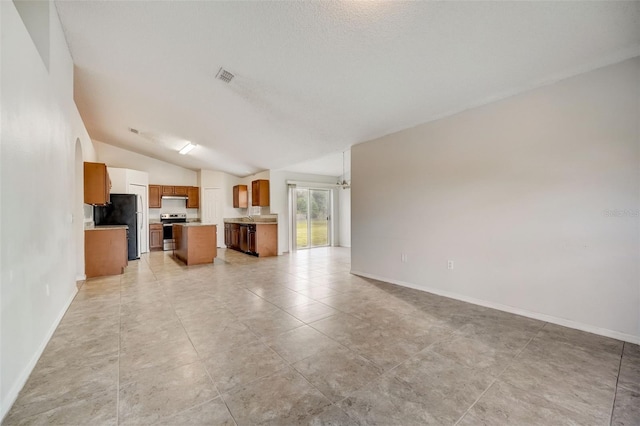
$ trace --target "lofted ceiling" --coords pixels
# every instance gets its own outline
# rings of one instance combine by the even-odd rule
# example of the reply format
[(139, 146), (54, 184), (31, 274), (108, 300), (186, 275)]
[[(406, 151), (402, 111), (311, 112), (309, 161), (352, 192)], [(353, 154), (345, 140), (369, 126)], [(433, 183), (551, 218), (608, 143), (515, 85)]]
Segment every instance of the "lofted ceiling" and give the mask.
[[(75, 66), (75, 100), (91, 138), (192, 169), (213, 169), (243, 176), (267, 169), (290, 169), (332, 175), (341, 174), (341, 152), (352, 145), (563, 78), (640, 54), (640, 2), (470, 2), (284, 1), (280, 2), (146, 1), (55, 1)], [(235, 75), (229, 84), (215, 78), (221, 66)], [(184, 157), (176, 152), (190, 141), (198, 146)]]

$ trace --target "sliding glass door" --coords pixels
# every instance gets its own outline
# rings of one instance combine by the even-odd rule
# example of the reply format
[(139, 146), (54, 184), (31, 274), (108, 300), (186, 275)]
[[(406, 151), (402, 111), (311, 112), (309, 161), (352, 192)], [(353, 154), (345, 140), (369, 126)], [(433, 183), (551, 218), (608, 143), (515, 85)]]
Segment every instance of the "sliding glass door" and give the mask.
[(331, 195), (330, 190), (302, 188), (295, 188), (296, 234), (296, 245), (298, 249), (326, 246), (330, 245), (330, 225)]

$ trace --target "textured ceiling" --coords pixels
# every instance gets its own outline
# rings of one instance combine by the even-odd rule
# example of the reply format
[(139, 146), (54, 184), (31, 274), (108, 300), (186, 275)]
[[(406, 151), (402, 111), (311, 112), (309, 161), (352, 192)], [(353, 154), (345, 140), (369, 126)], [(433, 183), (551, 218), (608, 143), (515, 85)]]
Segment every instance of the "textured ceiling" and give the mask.
[[(55, 1), (75, 65), (75, 99), (90, 135), (94, 139), (187, 167), (220, 170), (242, 176), (262, 170), (282, 168), (326, 156), (341, 159), (340, 152), (352, 145), (562, 78), (640, 54), (640, 2), (238, 2), (72, 1)], [(236, 75), (229, 85), (214, 78), (221, 66)], [(199, 146), (184, 157), (175, 152), (189, 140)], [(140, 135), (131, 134), (128, 128), (139, 129)], [(335, 175), (336, 164), (326, 174)]]

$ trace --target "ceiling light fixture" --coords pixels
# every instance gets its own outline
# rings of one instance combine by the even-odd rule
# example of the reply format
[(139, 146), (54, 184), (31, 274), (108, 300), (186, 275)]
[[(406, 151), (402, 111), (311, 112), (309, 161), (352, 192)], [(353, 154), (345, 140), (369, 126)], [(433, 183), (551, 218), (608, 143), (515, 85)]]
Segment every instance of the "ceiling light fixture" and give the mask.
[(226, 70), (221, 67), (218, 72), (216, 76), (216, 78), (221, 80), (225, 82), (226, 83), (230, 83), (230, 81), (234, 78), (234, 74)]
[(196, 146), (197, 145), (190, 143), (192, 142), (188, 142), (183, 148), (179, 150), (179, 154), (184, 155), (185, 155), (195, 148)]
[(336, 185), (344, 189), (350, 188), (350, 183), (346, 181), (345, 176), (345, 153), (343, 150), (342, 155), (342, 180), (341, 182), (339, 178)]

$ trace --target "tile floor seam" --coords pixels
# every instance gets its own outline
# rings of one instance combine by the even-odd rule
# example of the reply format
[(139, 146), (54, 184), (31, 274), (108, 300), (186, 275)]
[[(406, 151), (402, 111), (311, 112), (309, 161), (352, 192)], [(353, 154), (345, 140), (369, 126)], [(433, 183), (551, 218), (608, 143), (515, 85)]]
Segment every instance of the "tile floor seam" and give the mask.
[(508, 369), (517, 358), (526, 348), (542, 330), (546, 324), (545, 322), (538, 330), (517, 353), (511, 359), (503, 369), (495, 376), (493, 380), (489, 385), (478, 397), (471, 405), (461, 416), (454, 424), (453, 426), (457, 426), (463, 419), (473, 408), (478, 402), (491, 388), (498, 380), (503, 373)]
[[(622, 348), (620, 356), (620, 361), (618, 367), (618, 373), (616, 378), (616, 382), (613, 400), (611, 408), (611, 412), (609, 418), (609, 425), (611, 425), (613, 421), (613, 416), (615, 408), (615, 404), (618, 392), (619, 385), (620, 371), (621, 373), (622, 362), (624, 355), (624, 350), (626, 343), (627, 342), (623, 342)], [(627, 389), (623, 386), (619, 386), (625, 389)]]
[[(116, 396), (116, 416), (115, 423), (118, 424), (135, 419), (135, 417), (131, 419), (128, 413), (120, 418), (120, 408), (126, 409), (125, 399), (126, 392), (120, 391), (124, 387), (121, 380), (120, 369), (125, 367), (126, 356), (123, 356), (126, 340), (122, 340), (125, 335), (122, 325), (126, 325), (128, 320), (121, 313), (127, 313), (129, 306), (124, 302), (129, 301), (132, 297), (146, 299), (157, 288), (169, 303), (171, 310), (166, 312), (168, 315), (171, 312), (181, 324), (181, 329), (188, 336), (190, 347), (194, 350), (197, 357), (195, 362), (203, 366), (209, 381), (206, 385), (218, 395), (192, 406), (188, 406), (194, 402), (194, 399), (184, 399), (183, 403), (178, 406), (168, 407), (161, 412), (167, 413), (162, 418), (188, 421), (195, 415), (211, 416), (215, 412), (217, 415), (224, 416), (228, 422), (238, 424), (236, 417), (244, 422), (247, 407), (243, 408), (235, 403), (238, 401), (234, 394), (224, 393), (223, 395), (213, 377), (213, 371), (225, 371), (211, 363), (212, 371), (205, 364), (205, 353), (210, 353), (205, 350), (204, 346), (201, 353), (196, 350), (191, 334), (186, 329), (185, 324), (191, 324), (178, 315), (176, 307), (181, 306), (181, 312), (190, 309), (189, 303), (182, 303), (179, 296), (183, 289), (186, 297), (189, 290), (193, 290), (192, 294), (202, 294), (205, 293), (215, 295), (218, 289), (221, 291), (218, 299), (227, 311), (227, 303), (235, 299), (235, 293), (238, 290), (243, 290), (252, 295), (250, 298), (257, 296), (259, 299), (274, 306), (278, 312), (287, 314), (301, 322), (295, 324), (301, 324), (292, 329), (280, 332), (278, 325), (286, 325), (290, 322), (286, 320), (288, 317), (281, 321), (278, 320), (285, 315), (275, 315), (271, 325), (277, 334), (269, 335), (268, 327), (261, 327), (268, 331), (264, 337), (245, 324), (232, 310), (228, 318), (240, 327), (248, 327), (243, 333), (246, 333), (246, 338), (269, 348), (269, 351), (264, 354), (276, 354), (272, 356), (281, 359), (280, 369), (273, 373), (282, 382), (282, 372), (291, 371), (291, 373), (286, 373), (286, 376), (294, 377), (293, 374), (298, 378), (295, 381), (307, 388), (306, 392), (310, 394), (317, 394), (316, 409), (314, 411), (299, 412), (311, 416), (314, 420), (342, 419), (341, 424), (353, 424), (366, 418), (369, 418), (369, 422), (375, 422), (378, 417), (366, 417), (366, 406), (361, 406), (360, 408), (348, 408), (344, 401), (354, 397), (359, 402), (362, 395), (357, 392), (373, 392), (372, 398), (384, 395), (384, 391), (376, 390), (376, 381), (380, 381), (380, 378), (388, 375), (388, 378), (394, 377), (398, 367), (408, 362), (412, 357), (447, 339), (454, 333), (460, 333), (469, 322), (461, 324), (457, 327), (458, 319), (477, 318), (478, 321), (473, 321), (482, 331), (479, 339), (487, 345), (494, 340), (493, 337), (501, 334), (502, 327), (492, 328), (491, 325), (496, 321), (495, 315), (478, 317), (477, 309), (466, 309), (468, 305), (461, 306), (465, 312), (470, 314), (452, 315), (440, 309), (430, 310), (431, 302), (414, 306), (419, 310), (412, 314), (399, 309), (396, 314), (401, 315), (398, 320), (409, 328), (409, 332), (394, 333), (394, 330), (402, 331), (402, 328), (397, 329), (393, 326), (396, 316), (392, 315), (387, 319), (385, 315), (384, 321), (370, 321), (371, 312), (369, 312), (377, 304), (373, 303), (372, 307), (352, 305), (355, 297), (357, 299), (360, 295), (371, 295), (366, 297), (379, 302), (397, 298), (399, 302), (407, 302), (407, 297), (413, 297), (413, 293), (410, 292), (406, 294), (385, 291), (388, 289), (384, 286), (378, 286), (377, 283), (371, 282), (368, 288), (372, 291), (355, 291), (354, 293), (345, 294), (344, 296), (335, 296), (335, 299), (325, 299), (334, 301), (346, 309), (350, 309), (354, 314), (330, 306), (319, 299), (314, 299), (299, 292), (293, 288), (286, 287), (294, 293), (285, 292), (285, 295), (279, 300), (298, 300), (295, 292), (309, 298), (308, 304), (318, 304), (318, 310), (300, 308), (299, 312), (324, 311), (320, 306), (327, 306), (334, 314), (306, 322), (289, 312), (289, 308), (285, 308), (275, 305), (267, 299), (258, 295), (245, 287), (250, 285), (246, 278), (248, 276), (255, 280), (265, 277), (265, 288), (272, 287), (276, 293), (280, 287), (267, 284), (272, 281), (269, 277), (284, 275), (282, 271), (287, 269), (287, 265), (299, 265), (300, 275), (303, 276), (299, 282), (308, 281), (312, 283), (317, 279), (318, 281), (325, 281), (328, 274), (319, 275), (319, 278), (314, 277), (322, 273), (321, 262), (308, 265), (309, 262), (305, 262), (306, 258), (302, 262), (295, 263), (293, 258), (291, 263), (285, 261), (267, 263), (269, 260), (264, 261), (259, 264), (266, 266), (259, 268), (255, 262), (252, 263), (232, 262), (241, 268), (224, 272), (224, 269), (216, 268), (214, 270), (195, 271), (193, 268), (178, 268), (173, 265), (172, 258), (165, 256), (164, 258), (160, 255), (147, 257), (141, 257), (150, 267), (146, 269), (142, 262), (136, 265), (135, 261), (125, 275), (118, 277), (116, 281), (89, 283), (81, 288), (91, 290), (84, 294), (90, 294), (91, 296), (88, 300), (98, 295), (99, 302), (101, 291), (108, 291), (111, 283), (119, 285), (119, 294), (117, 300), (118, 323), (117, 374), (115, 386)], [(501, 391), (511, 376), (510, 371), (527, 363), (522, 361), (527, 359), (532, 350), (549, 340), (553, 343), (554, 341), (570, 348), (572, 347), (581, 352), (592, 352), (592, 342), (595, 343), (589, 336), (582, 336), (580, 333), (573, 336), (569, 335), (566, 339), (564, 335), (555, 336), (556, 331), (549, 323), (540, 322), (540, 326), (531, 330), (526, 322), (522, 333), (525, 338), (531, 332), (532, 337), (518, 350), (519, 345), (507, 344), (503, 350), (514, 355), (506, 359), (504, 356), (500, 356), (499, 368), (504, 361), (504, 367), (496, 372), (498, 374), (491, 380), (491, 377), (487, 377), (491, 381), (480, 395), (466, 410), (455, 424), (465, 423), (464, 418), (478, 420), (477, 416), (480, 415), (480, 410), (474, 410), (475, 404), (483, 409), (494, 407), (495, 397), (502, 395)], [(339, 352), (346, 351), (344, 357), (348, 353), (348, 358), (357, 357), (364, 367), (364, 360), (369, 364), (367, 368), (376, 368), (362, 374), (359, 380), (351, 380), (344, 386), (338, 383), (333, 385), (325, 386), (326, 383), (332, 383), (327, 375), (334, 371), (334, 355), (331, 355), (331, 348), (322, 349), (295, 362), (290, 362), (283, 358), (275, 348), (266, 343), (269, 339), (297, 330), (305, 325), (319, 333), (327, 339), (327, 344)], [(616, 421), (620, 421), (619, 413), (625, 413), (623, 405), (628, 402), (622, 397), (628, 393), (627, 390), (633, 391), (633, 389), (627, 389), (634, 384), (631, 382), (625, 382), (625, 363), (630, 361), (632, 366), (636, 365), (634, 359), (628, 360), (623, 355), (627, 347), (632, 347), (623, 342), (617, 342), (615, 349), (622, 348), (619, 358), (604, 356), (611, 353), (606, 344), (600, 352), (603, 356), (596, 359), (601, 359), (606, 363), (611, 379), (613, 379), (614, 372), (612, 371), (617, 363), (615, 389), (608, 390), (603, 399), (600, 421), (607, 422), (607, 404), (611, 403), (611, 411), (608, 417), (608, 422), (612, 424), (615, 416)], [(212, 321), (203, 328), (205, 343), (211, 340), (207, 333), (212, 330), (210, 327), (213, 326), (213, 329), (220, 329), (220, 318), (227, 318), (226, 311), (214, 309), (207, 309), (206, 303), (197, 305), (204, 308)], [(453, 320), (446, 323), (450, 326), (444, 329), (447, 333), (440, 337), (442, 330), (438, 329), (433, 334), (429, 332), (433, 327), (423, 326), (421, 312), (429, 313), (428, 318), (435, 312), (435, 316), (444, 320), (446, 319)], [(341, 340), (351, 342), (354, 349), (338, 341), (312, 325), (336, 315), (345, 315), (345, 317), (338, 316), (326, 324), (331, 327), (322, 326), (338, 338), (342, 336), (356, 336), (354, 339)], [(324, 367), (326, 374), (319, 375), (318, 380), (315, 379), (312, 370), (304, 367), (303, 363), (313, 366), (312, 360), (308, 360), (311, 357), (317, 357), (318, 360), (324, 360), (325, 365), (328, 362), (327, 367)], [(263, 390), (270, 394), (272, 380), (265, 380), (265, 377), (269, 377), (269, 373), (240, 386), (246, 386), (250, 394), (252, 388), (258, 385), (255, 382), (262, 381), (260, 385)], [(253, 309), (253, 306), (246, 306), (246, 308), (240, 308), (253, 314), (254, 320), (252, 322), (260, 329), (260, 321), (266, 319), (269, 314), (261, 313), (258, 305), (254, 306), (259, 309)], [(374, 362), (367, 357), (360, 354), (358, 348), (377, 359), (380, 358), (385, 363), (385, 359), (393, 362), (398, 357), (403, 360), (387, 369)], [(371, 332), (358, 334), (357, 327), (355, 332), (350, 321), (347, 320), (352, 317), (360, 321), (355, 324), (361, 323), (372, 325), (367, 329)], [(411, 419), (410, 413), (402, 413), (403, 404), (395, 405), (394, 401), (390, 401), (394, 406), (390, 408), (395, 414), (401, 417), (393, 417), (398, 419)], [(527, 401), (531, 397), (539, 398), (540, 391), (532, 389), (531, 392), (524, 391), (517, 400)], [(83, 423), (95, 417), (90, 407), (85, 408), (79, 413), (84, 413), (84, 421), (75, 424)], [(407, 345), (399, 352), (393, 348), (396, 335), (400, 340), (399, 343), (406, 339)], [(522, 325), (522, 322), (517, 317), (510, 316), (505, 319), (505, 326), (512, 323)], [(304, 268), (315, 270), (309, 273), (314, 276), (313, 280), (304, 279)], [(538, 380), (539, 375), (530, 372), (525, 375), (529, 381)], [(409, 349), (409, 352), (413, 352), (413, 348), (421, 346), (422, 343), (430, 343), (412, 354), (405, 354), (405, 350)], [(455, 414), (465, 409), (464, 406), (468, 404), (460, 403), (455, 407)], [(73, 407), (58, 406), (63, 414), (75, 409)], [(554, 401), (546, 401), (550, 410), (557, 409)], [(303, 344), (302, 351), (295, 351), (292, 353), (300, 355), (308, 351), (307, 347)], [(49, 417), (54, 420), (59, 414), (50, 414), (39, 419), (42, 421)], [(170, 371), (174, 368), (167, 369), (167, 365), (159, 365), (159, 370)], [(108, 413), (112, 413), (113, 401), (106, 406)], [(390, 340), (381, 346), (376, 341), (380, 339)], [(326, 283), (318, 282), (310, 285), (327, 286)], [(195, 328), (193, 337), (198, 341), (198, 332)], [(513, 410), (506, 408), (502, 413), (507, 415)], [(234, 407), (237, 415), (231, 414), (230, 405)], [(214, 340), (212, 344), (216, 344), (212, 347), (216, 352), (219, 348)], [(260, 369), (251, 374), (264, 373), (266, 370)], [(204, 374), (201, 374), (200, 382), (205, 383)], [(150, 372), (150, 383), (152, 383), (154, 372)], [(513, 390), (519, 392), (524, 390), (517, 386)], [(408, 391), (405, 385), (398, 389), (403, 389), (403, 392)], [(242, 307), (242, 297), (240, 303), (231, 304)], [(84, 305), (82, 312), (85, 308), (98, 305)], [(530, 345), (532, 349), (522, 355)], [(360, 379), (367, 382), (359, 386)], [(235, 260), (230, 255), (226, 257), (231, 261)], [(299, 279), (297, 275), (288, 274), (294, 277), (292, 279)], [(309, 313), (301, 316), (312, 318)], [(522, 342), (521, 339), (515, 339), (514, 343)], [(464, 366), (464, 360), (460, 359), (459, 363)], [(109, 395), (113, 395), (113, 390), (107, 391)], [(162, 284), (158, 281), (158, 277), (162, 277)], [(378, 299), (375, 297), (376, 293), (381, 293)], [(482, 338), (486, 333), (489, 340)], [(323, 346), (320, 342), (313, 347)], [(502, 317), (496, 317), (501, 324)], [(562, 387), (560, 389), (563, 392), (569, 392)], [(375, 399), (366, 399), (362, 401), (374, 401)], [(344, 323), (339, 320), (345, 318), (347, 321)], [(427, 292), (425, 298), (431, 300)], [(415, 319), (416, 324), (412, 324), (411, 319)], [(429, 342), (430, 338), (435, 337), (433, 342)], [(136, 283), (144, 284), (143, 286), (136, 286)], [(541, 420), (543, 417), (536, 416), (535, 418)], [(520, 417), (508, 417), (513, 420)], [(319, 388), (325, 389), (326, 395)], [(154, 336), (159, 333), (151, 331)], [(430, 411), (428, 404), (424, 407)], [(233, 326), (229, 330), (233, 334)], [(335, 359), (336, 363), (342, 356)], [(340, 404), (344, 405), (345, 409), (342, 409)], [(346, 334), (339, 330), (346, 330)], [(299, 371), (294, 365), (297, 365), (300, 369)], [(340, 399), (332, 403), (333, 399)], [(55, 411), (56, 407), (48, 411)], [(513, 412), (515, 416), (519, 410)], [(153, 276), (152, 282), (148, 280)], [(477, 391), (483, 390), (481, 386)], [(370, 380), (371, 375), (376, 375)], [(319, 386), (314, 386), (312, 381)], [(336, 277), (340, 276), (336, 271)], [(289, 357), (293, 361), (295, 357)], [(152, 261), (153, 268), (149, 262)], [(373, 409), (375, 405), (368, 408)], [(245, 286), (236, 283), (243, 283)], [(458, 306), (451, 306), (454, 309)], [(196, 410), (190, 413), (189, 410)], [(487, 321), (482, 321), (486, 317)], [(328, 355), (323, 355), (326, 351)], [(483, 368), (482, 365), (476, 367)], [(216, 401), (218, 396), (220, 401)], [(442, 307), (450, 306), (447, 304)], [(144, 340), (144, 342), (153, 340)], [(494, 420), (498, 418), (493, 416)], [(149, 274), (148, 269), (152, 272)], [(195, 301), (199, 298), (192, 299)], [(233, 389), (230, 392), (235, 392)], [(223, 408), (223, 403), (226, 411)]]
[[(227, 402), (223, 396), (223, 394), (218, 387), (213, 379), (213, 378), (206, 365), (202, 359), (200, 359), (200, 355), (198, 355), (198, 357), (200, 361), (203, 365), (206, 373), (218, 394), (218, 396), (225, 405), (226, 408), (229, 414), (234, 422), (236, 426), (238, 425), (238, 423), (229, 406)], [(191, 409), (195, 407), (193, 407), (188, 408)]]
[[(319, 389), (314, 385), (297, 369), (293, 365), (293, 363), (291, 363), (274, 349), (266, 343), (263, 344), (281, 358), (283, 359), (289, 369), (297, 373), (304, 379), (306, 383), (318, 392), (331, 404), (328, 405), (333, 405), (333, 402)], [(287, 367), (277, 370), (277, 371), (247, 383), (245, 386), (249, 385), (265, 378), (275, 375), (279, 373)], [(316, 354), (313, 354), (303, 359), (306, 359)], [(287, 331), (280, 334), (283, 334), (293, 330), (289, 330)]]
[(120, 421), (120, 362), (121, 358), (122, 322), (122, 277), (119, 283), (119, 296), (118, 319), (118, 362), (117, 375), (116, 398), (116, 426), (118, 426)]
[[(227, 403), (223, 397), (219, 389), (205, 364), (203, 356), (200, 353), (195, 346), (189, 333), (184, 325), (181, 317), (177, 313), (174, 306), (171, 302), (171, 299), (168, 300), (171, 305), (173, 310), (177, 317), (180, 324), (197, 356), (197, 362), (201, 364), (205, 371), (211, 383), (218, 395), (217, 397), (209, 401), (209, 402), (219, 397), (225, 405), (231, 417), (236, 425), (237, 426), (237, 422), (230, 409)], [(194, 408), (197, 406), (204, 405), (204, 402), (190, 407), (182, 411), (186, 411)], [(174, 413), (174, 415), (178, 415), (178, 413)]]
[[(332, 337), (326, 334), (320, 330), (314, 327), (310, 324), (306, 324), (311, 327), (316, 331), (324, 335), (351, 352), (352, 352), (368, 361), (372, 363), (376, 366), (384, 370), (384, 367), (382, 366), (370, 359), (366, 356), (357, 352), (344, 344), (336, 340)], [(338, 314), (335, 314), (328, 317), (322, 319), (317, 321), (321, 321), (336, 315)], [(345, 315), (347, 313), (341, 312)], [(309, 357), (305, 357), (304, 359), (308, 358)]]
[[(224, 392), (219, 392), (220, 396), (227, 394), (227, 395), (239, 389), (250, 385), (260, 380), (264, 379), (268, 377), (276, 374), (280, 372), (286, 368), (286, 366), (275, 371), (256, 378), (250, 380), (242, 384), (239, 384), (228, 390)], [(282, 356), (276, 352), (270, 347), (262, 342), (258, 342), (265, 346), (273, 352), (287, 364), (287, 366), (290, 366), (286, 360)], [(210, 376), (212, 377), (209, 372), (205, 364), (205, 369)], [(238, 346), (240, 347), (252, 344), (253, 343), (247, 343), (249, 344)], [(211, 379), (213, 380), (215, 386), (215, 380)]]

